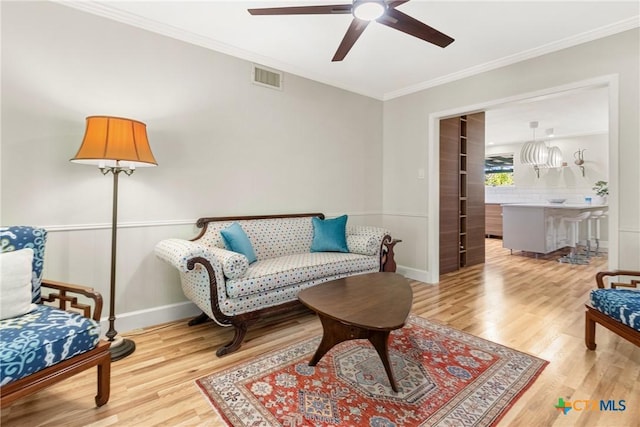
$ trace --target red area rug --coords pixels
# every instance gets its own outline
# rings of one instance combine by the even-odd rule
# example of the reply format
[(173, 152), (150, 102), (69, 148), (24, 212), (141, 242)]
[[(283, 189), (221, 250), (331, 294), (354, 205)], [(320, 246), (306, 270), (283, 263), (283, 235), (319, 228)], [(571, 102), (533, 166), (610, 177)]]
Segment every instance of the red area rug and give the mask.
[(399, 392), (393, 393), (379, 356), (367, 340), (352, 340), (337, 345), (326, 354), (315, 367), (307, 366), (319, 343), (320, 336), (311, 338), (218, 373), (200, 379), (196, 382), (226, 423), (233, 426), (368, 426), (376, 427), (407, 426), (493, 426), (533, 382), (549, 362), (440, 324), (411, 315), (404, 328), (392, 332), (390, 342), (390, 357)]

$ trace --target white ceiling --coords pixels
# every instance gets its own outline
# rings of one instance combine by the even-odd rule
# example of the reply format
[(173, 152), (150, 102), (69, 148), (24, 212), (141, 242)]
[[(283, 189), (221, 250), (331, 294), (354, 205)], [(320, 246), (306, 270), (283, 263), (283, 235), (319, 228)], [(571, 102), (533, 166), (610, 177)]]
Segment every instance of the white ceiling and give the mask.
[(608, 89), (595, 87), (514, 103), (488, 109), (485, 115), (485, 139), (487, 144), (493, 144), (497, 145), (523, 142), (533, 139), (533, 131), (530, 127), (530, 122), (537, 121), (539, 126), (535, 131), (536, 140), (546, 138), (546, 129), (553, 129), (554, 138), (563, 138), (608, 133), (609, 111)]
[[(370, 24), (342, 62), (330, 62), (352, 19), (351, 15), (252, 16), (247, 8), (350, 3), (342, 0), (174, 1), (145, 0), (139, 1), (57, 1), (62, 4), (142, 28), (237, 57), (385, 101), (403, 95), (640, 26), (640, 1), (436, 1), (412, 0), (397, 7), (403, 12), (453, 37), (455, 41), (444, 49), (377, 23)], [(606, 130), (606, 91), (571, 94), (574, 98), (553, 98), (538, 102), (528, 102), (494, 110), (488, 113), (487, 140), (501, 143), (527, 139), (531, 136), (528, 121), (539, 120), (541, 128), (554, 127), (558, 134), (576, 135)], [(571, 113), (566, 123), (560, 123), (558, 111), (567, 111), (567, 100)]]

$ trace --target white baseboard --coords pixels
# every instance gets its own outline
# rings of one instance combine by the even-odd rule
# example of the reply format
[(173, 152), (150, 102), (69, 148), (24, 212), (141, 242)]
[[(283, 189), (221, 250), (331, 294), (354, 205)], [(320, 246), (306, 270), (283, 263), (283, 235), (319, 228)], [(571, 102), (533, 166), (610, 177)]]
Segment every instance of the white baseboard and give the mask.
[(398, 265), (397, 268), (397, 273), (402, 275), (408, 278), (426, 283), (429, 283), (429, 275), (428, 271), (416, 269), (404, 266)]
[[(178, 320), (191, 318), (197, 316), (203, 312), (196, 305), (189, 301), (178, 303), (116, 315), (115, 328), (119, 334), (124, 334), (146, 328)], [(408, 278), (427, 283), (428, 272), (403, 266), (397, 266), (397, 272), (402, 275)], [(103, 317), (100, 322), (103, 337), (109, 328), (108, 317)]]
[[(178, 320), (198, 316), (202, 311), (190, 301), (157, 307), (116, 315), (115, 328), (120, 334), (124, 334), (144, 328)], [(100, 323), (103, 337), (109, 328), (108, 317), (103, 317)]]

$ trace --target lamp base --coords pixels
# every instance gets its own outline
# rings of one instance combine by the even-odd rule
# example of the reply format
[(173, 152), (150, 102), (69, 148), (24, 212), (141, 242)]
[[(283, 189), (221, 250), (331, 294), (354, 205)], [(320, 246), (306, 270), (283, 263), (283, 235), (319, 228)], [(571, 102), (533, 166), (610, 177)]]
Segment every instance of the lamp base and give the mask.
[(126, 357), (134, 352), (136, 347), (134, 341), (117, 336), (111, 341), (110, 352), (112, 361), (116, 361), (122, 359)]

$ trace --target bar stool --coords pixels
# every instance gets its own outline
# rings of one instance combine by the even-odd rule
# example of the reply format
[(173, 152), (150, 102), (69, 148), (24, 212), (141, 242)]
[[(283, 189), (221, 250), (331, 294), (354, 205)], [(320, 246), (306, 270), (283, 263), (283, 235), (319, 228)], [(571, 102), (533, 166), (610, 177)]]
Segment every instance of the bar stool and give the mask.
[(600, 256), (599, 252), (601, 233), (600, 224), (600, 220), (605, 219), (607, 216), (607, 212), (608, 211), (604, 210), (603, 211), (599, 211), (597, 212), (601, 212), (600, 215), (594, 218), (595, 222), (595, 244), (596, 242), (595, 256)]
[[(601, 216), (604, 214), (604, 210), (595, 210), (597, 211), (592, 211), (587, 221), (586, 253), (587, 258), (591, 258), (591, 240), (595, 238), (596, 250), (594, 256), (598, 256), (599, 243), (600, 235), (600, 225), (599, 221)], [(595, 229), (595, 236), (594, 233), (594, 227)]]
[(577, 248), (579, 239), (580, 223), (585, 220), (590, 216), (590, 212), (583, 212), (573, 216), (567, 216), (562, 219), (569, 224), (570, 231), (569, 236), (569, 245), (571, 248), (570, 254), (564, 256), (558, 260), (559, 262), (575, 264), (588, 264), (589, 262), (586, 257), (578, 255)]

